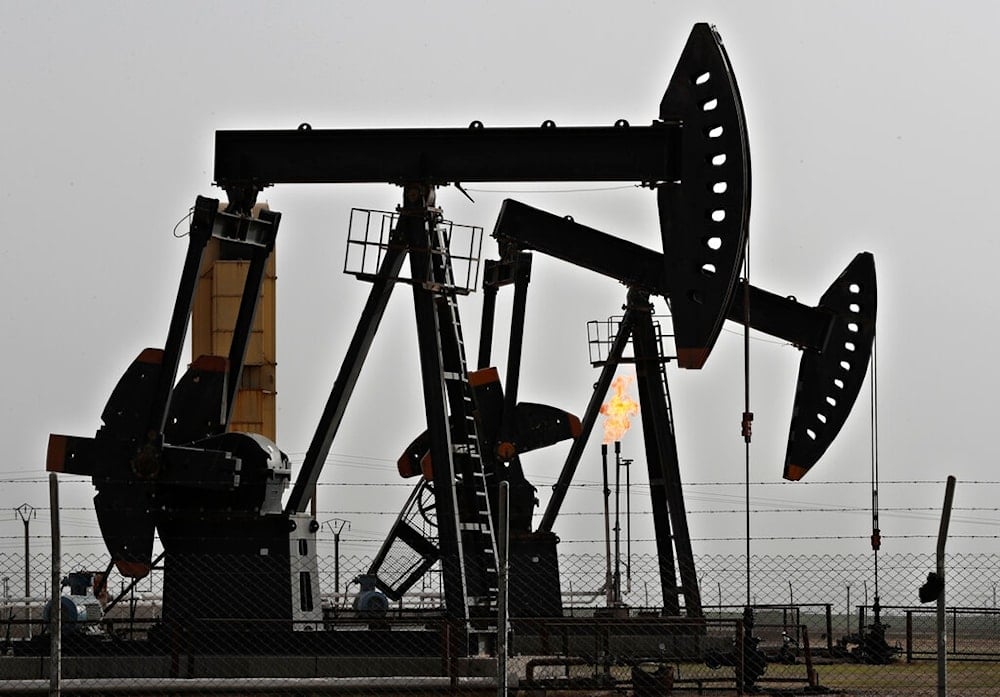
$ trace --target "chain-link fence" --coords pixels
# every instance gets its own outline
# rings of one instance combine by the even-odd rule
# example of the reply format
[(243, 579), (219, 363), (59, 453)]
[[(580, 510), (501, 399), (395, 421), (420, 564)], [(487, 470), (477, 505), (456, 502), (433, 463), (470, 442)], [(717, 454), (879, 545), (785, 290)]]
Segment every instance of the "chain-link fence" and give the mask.
[[(247, 694), (335, 689), (377, 695), (388, 689), (494, 691), (503, 671), (511, 694), (539, 691), (618, 689), (640, 695), (707, 690), (829, 690), (858, 695), (934, 694), (937, 678), (938, 619), (935, 604), (922, 605), (917, 590), (936, 565), (933, 555), (882, 555), (876, 574), (872, 555), (753, 556), (749, 566), (741, 555), (697, 557), (699, 592), (701, 611), (682, 603), (681, 616), (663, 617), (663, 590), (679, 591), (662, 580), (656, 555), (637, 555), (616, 561), (596, 555), (560, 555), (555, 580), (538, 575), (538, 588), (510, 579), (508, 643), (502, 643), (493, 606), (467, 605), (468, 622), (450, 620), (442, 566), (437, 564), (399, 598), (388, 597), (370, 582), (371, 557), (320, 557), (317, 589), (302, 587), (295, 575), (276, 576), (268, 567), (239, 556), (197, 559), (198, 568), (173, 576), (161, 565), (140, 581), (121, 577), (101, 555), (62, 558), (62, 674), (71, 690), (228, 690)], [(957, 694), (996, 694), (1000, 689), (1000, 615), (994, 602), (1000, 555), (973, 554), (948, 556), (945, 624), (949, 684)], [(2, 644), (0, 690), (40, 688), (49, 679), (50, 558), (0, 557)], [(545, 583), (559, 590), (557, 599), (545, 599)], [(23, 596), (21, 582), (27, 580), (31, 594)]]

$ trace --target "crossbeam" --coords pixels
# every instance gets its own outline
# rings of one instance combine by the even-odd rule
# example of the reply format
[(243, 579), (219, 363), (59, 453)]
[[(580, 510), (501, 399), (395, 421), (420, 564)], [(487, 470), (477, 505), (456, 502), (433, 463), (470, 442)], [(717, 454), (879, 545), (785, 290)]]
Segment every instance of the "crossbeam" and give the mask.
[(652, 184), (680, 179), (680, 124), (658, 121), (649, 126), (580, 127), (525, 127), (411, 129), (261, 130), (216, 132), (214, 177), (218, 186), (264, 186), (282, 183), (391, 183), (422, 182), (440, 184), (463, 182), (631, 181)]
[(535, 128), (513, 127), (486, 128), (477, 120), (467, 128), (314, 130), (308, 123), (292, 130), (217, 131), (214, 180), (227, 191), (233, 211), (248, 212), (262, 188), (278, 183), (383, 183), (430, 186), (476, 182), (569, 182), (630, 181), (655, 190), (664, 250), (667, 254), (678, 366), (697, 370), (704, 365), (721, 330), (725, 309), (731, 303), (745, 247), (750, 205), (749, 146), (742, 104), (729, 59), (718, 35), (710, 24), (698, 23), (692, 29), (651, 125), (637, 127), (620, 118), (613, 126), (558, 127), (550, 120)]

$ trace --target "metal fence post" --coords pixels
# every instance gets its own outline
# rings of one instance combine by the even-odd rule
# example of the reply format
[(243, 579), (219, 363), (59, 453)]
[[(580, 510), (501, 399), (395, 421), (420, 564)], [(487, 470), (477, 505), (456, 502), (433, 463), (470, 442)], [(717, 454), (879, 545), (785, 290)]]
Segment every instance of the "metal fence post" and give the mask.
[(509, 532), (508, 527), (508, 502), (509, 484), (506, 480), (499, 484), (499, 494), (498, 499), (499, 507), (498, 516), (499, 520), (498, 541), (498, 607), (497, 630), (497, 697), (506, 697), (507, 691), (508, 626), (508, 547)]
[(943, 583), (941, 591), (937, 599), (937, 640), (938, 666), (937, 691), (938, 697), (946, 697), (947, 693), (946, 619), (945, 614), (946, 593), (945, 570), (945, 547), (956, 480), (954, 476), (949, 476), (946, 485), (946, 490), (939, 532), (936, 557), (937, 573)]
[(746, 638), (745, 626), (743, 620), (737, 620), (736, 627), (737, 636), (736, 637), (736, 662), (735, 671), (737, 695), (744, 695), (744, 676), (745, 666), (744, 661), (746, 654), (744, 643)]
[(49, 476), (52, 565), (51, 607), (49, 631), (51, 635), (49, 696), (59, 697), (61, 690), (61, 643), (62, 621), (61, 592), (61, 536), (59, 518), (58, 482), (56, 473), (52, 472)]
[(833, 652), (833, 632), (832, 609), (832, 605), (829, 603), (825, 603), (825, 610), (827, 649), (828, 655), (832, 656)]
[(906, 610), (906, 660), (908, 664), (913, 662), (913, 614), (911, 610)]
[(954, 605), (952, 608), (952, 633), (951, 652), (953, 655), (957, 653), (957, 639), (958, 635), (957, 618), (958, 614), (957, 609)]

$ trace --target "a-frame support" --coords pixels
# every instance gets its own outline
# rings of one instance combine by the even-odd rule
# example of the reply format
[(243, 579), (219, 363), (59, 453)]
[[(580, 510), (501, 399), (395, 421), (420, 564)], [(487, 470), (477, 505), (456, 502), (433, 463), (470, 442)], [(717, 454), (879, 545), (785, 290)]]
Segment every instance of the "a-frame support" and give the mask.
[(680, 615), (679, 596), (684, 596), (685, 613), (689, 617), (702, 617), (703, 613), (682, 490), (676, 441), (664, 361), (660, 353), (653, 318), (653, 310), (647, 293), (633, 289), (628, 293), (628, 309), (636, 315), (632, 333), (637, 383), (648, 473), (656, 544), (665, 615)]
[[(409, 259), (423, 397), (427, 427), (417, 460), (427, 451), (427, 480), (418, 485), (369, 570), (379, 588), (396, 600), (427, 570), (440, 561), (447, 616), (456, 622), (455, 647), (458, 651), (469, 619), (491, 612), (496, 600), (496, 562), (487, 492), (490, 474), (483, 465), (472, 404), (472, 391), (469, 381), (447, 235), (440, 227), (441, 212), (434, 204), (434, 187), (418, 183), (405, 185), (402, 205), (360, 320), (285, 509), (289, 515), (306, 509), (339, 426), (395, 284), (399, 282), (403, 261)], [(423, 506), (433, 495), (434, 534), (423, 532), (409, 522), (409, 509)]]
[(601, 405), (630, 339), (633, 345), (656, 543), (664, 616), (681, 615), (680, 596), (684, 597), (684, 613), (691, 618), (702, 618), (703, 613), (682, 491), (678, 457), (664, 363), (667, 359), (660, 355), (653, 314), (648, 293), (638, 289), (631, 289), (628, 294), (628, 302), (582, 421), (582, 433), (573, 444), (539, 525), (539, 531), (551, 531), (590, 434), (597, 420)]

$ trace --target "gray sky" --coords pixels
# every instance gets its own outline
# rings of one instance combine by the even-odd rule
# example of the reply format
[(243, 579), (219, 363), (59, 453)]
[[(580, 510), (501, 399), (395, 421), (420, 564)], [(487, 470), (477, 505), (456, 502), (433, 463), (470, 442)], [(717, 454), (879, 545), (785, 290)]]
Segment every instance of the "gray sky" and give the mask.
[[(882, 507), (920, 509), (903, 515), (882, 512), (885, 551), (932, 551), (945, 475), (959, 477), (955, 506), (989, 509), (955, 514), (956, 535), (995, 535), (997, 488), (997, 475), (992, 401), (1000, 391), (1000, 373), (994, 368), (997, 242), (992, 204), (998, 146), (995, 33), (1000, 7), (988, 2), (713, 2), (143, 3), (39, 3), (8, 0), (0, 33), (4, 112), (0, 122), (0, 191), (5, 211), (0, 250), (3, 295), (0, 430), (7, 454), (0, 466), (0, 507), (48, 506), (42, 469), (48, 433), (93, 434), (112, 386), (140, 348), (162, 345), (186, 244), (170, 233), (198, 195), (224, 196), (211, 185), (214, 130), (245, 128), (450, 127), (481, 119), (486, 125), (609, 125), (621, 117), (639, 125), (650, 122), (693, 22), (714, 22), (723, 36), (741, 89), (750, 131), (753, 170), (752, 283), (812, 304), (858, 250), (874, 252), (879, 276), (879, 449), (882, 480), (940, 482), (884, 486)], [(350, 207), (392, 209), (401, 192), (387, 186), (278, 186), (263, 195), (284, 216), (278, 247), (279, 446), (300, 462), (369, 288), (341, 272)], [(754, 531), (764, 537), (804, 536), (762, 544), (759, 551), (862, 552), (867, 550), (871, 422), (867, 386), (840, 438), (801, 486), (779, 485), (799, 353), (760, 337), (752, 346), (753, 472), (755, 508), (853, 507), (855, 513), (760, 513)], [(323, 481), (399, 485), (393, 460), (422, 427), (415, 340), (409, 295), (395, 296)], [(618, 313), (625, 289), (613, 282), (538, 256), (530, 290), (521, 396), (582, 414), (596, 373), (588, 363), (585, 322)], [(670, 371), (683, 474), (688, 483), (741, 482), (744, 476), (742, 338), (731, 324), (701, 372)], [(491, 229), (503, 197), (512, 197), (658, 249), (655, 195), (637, 188), (552, 194), (546, 190), (589, 186), (477, 186), (474, 206), (452, 188), (438, 194), (447, 218)], [(397, 512), (406, 487), (321, 487), (321, 516), (352, 518), (355, 539), (382, 537), (391, 522), (353, 511)], [(700, 486), (687, 489), (694, 537), (741, 537), (742, 514), (709, 515), (700, 511), (740, 509), (743, 492), (739, 486)], [(88, 511), (91, 486), (65, 478), (66, 522), (81, 535), (98, 535)], [(544, 501), (567, 450), (562, 447), (524, 459)], [(565, 541), (591, 539), (595, 516), (568, 516), (556, 526)], [(566, 512), (599, 511), (599, 495), (594, 487), (570, 494)], [(477, 347), (479, 295), (462, 301), (467, 340)], [(590, 483), (600, 479), (596, 437), (578, 477)], [(0, 550), (18, 550), (20, 526), (0, 522)], [(695, 542), (696, 554), (743, 550), (740, 542)], [(989, 551), (997, 541), (957, 539), (951, 548)], [(634, 432), (625, 441), (626, 454), (642, 463), (641, 438)], [(849, 538), (818, 542), (811, 535)], [(649, 510), (638, 495), (632, 508)]]

